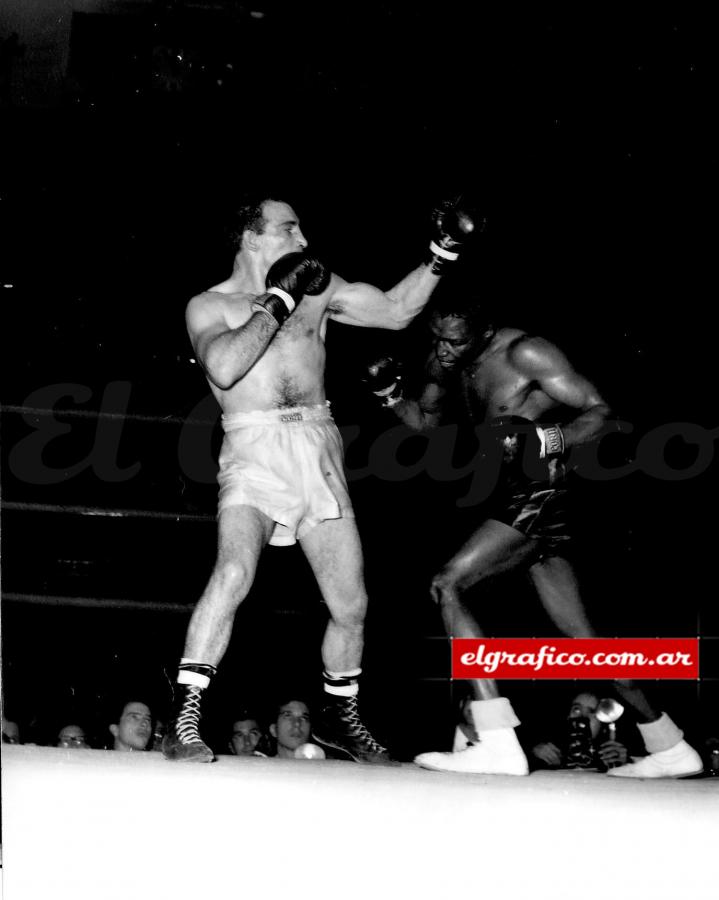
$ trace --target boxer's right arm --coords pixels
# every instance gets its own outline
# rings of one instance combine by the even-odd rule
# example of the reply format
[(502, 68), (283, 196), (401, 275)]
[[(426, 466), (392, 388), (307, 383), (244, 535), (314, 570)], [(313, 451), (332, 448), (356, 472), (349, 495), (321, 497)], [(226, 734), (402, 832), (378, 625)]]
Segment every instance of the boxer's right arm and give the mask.
[(252, 302), (248, 320), (236, 328), (229, 327), (221, 297), (210, 292), (196, 296), (188, 305), (186, 319), (189, 334), (199, 360), (212, 384), (223, 390), (228, 390), (244, 376), (264, 353), (275, 334), (305, 295), (317, 295), (326, 290), (330, 279), (330, 274), (319, 260), (300, 251), (282, 256), (270, 267), (265, 280), (267, 291)]
[(417, 431), (429, 430), (441, 424), (447, 389), (431, 379), (425, 381), (416, 397), (409, 396), (402, 382), (402, 368), (393, 357), (384, 356), (367, 366), (364, 381), (383, 407), (391, 409), (398, 418), (411, 429)]
[(247, 373), (264, 353), (280, 326), (272, 316), (259, 312), (254, 312), (247, 321), (238, 327), (231, 328), (227, 321), (221, 297), (210, 292), (194, 297), (188, 305), (186, 312), (187, 329), (197, 358), (210, 381), (221, 390), (228, 390)]
[(416, 399), (408, 399), (394, 407), (395, 414), (410, 428), (417, 431), (426, 431), (437, 427), (442, 423), (446, 390), (435, 382), (429, 382), (424, 385), (420, 394)]

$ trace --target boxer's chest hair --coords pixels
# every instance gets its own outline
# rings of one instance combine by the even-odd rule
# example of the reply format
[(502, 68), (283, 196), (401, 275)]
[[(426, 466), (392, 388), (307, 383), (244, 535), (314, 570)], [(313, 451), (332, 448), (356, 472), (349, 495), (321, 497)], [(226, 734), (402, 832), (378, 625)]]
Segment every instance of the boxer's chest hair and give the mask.
[(305, 391), (300, 388), (295, 378), (283, 372), (278, 378), (275, 390), (278, 407), (292, 407), (304, 405), (307, 401), (307, 395)]
[(273, 387), (278, 407), (288, 407), (301, 406), (311, 402), (315, 392), (317, 379), (316, 374), (324, 363), (324, 343), (321, 330), (322, 316), (321, 311), (299, 307), (283, 324), (275, 334), (270, 346), (271, 351), (275, 359), (275, 374)]

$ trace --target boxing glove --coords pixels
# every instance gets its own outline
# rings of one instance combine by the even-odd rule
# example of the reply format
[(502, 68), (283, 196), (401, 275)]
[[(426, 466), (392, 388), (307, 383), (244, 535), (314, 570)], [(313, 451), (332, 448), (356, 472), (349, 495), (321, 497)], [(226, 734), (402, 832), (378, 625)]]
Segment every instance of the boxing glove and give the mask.
[[(450, 265), (458, 259), (461, 248), (471, 234), (475, 231), (476, 223), (474, 217), (462, 203), (462, 197), (453, 200), (444, 202), (434, 213), (433, 221), (434, 231), (429, 247), (429, 260), (434, 274), (441, 274), (446, 265)], [(479, 224), (484, 225), (484, 220)]]
[(549, 460), (563, 456), (565, 449), (563, 433), (559, 425), (541, 426), (523, 417), (510, 415), (496, 418), (489, 422), (489, 433), (493, 441), (499, 445), (503, 465), (514, 466), (519, 465), (530, 478), (542, 478)]
[(402, 380), (402, 366), (400, 362), (389, 356), (385, 356), (368, 365), (363, 378), (364, 382), (375, 396), (380, 400), (383, 407), (391, 408), (403, 399)]
[(289, 253), (275, 261), (266, 275), (265, 284), (267, 291), (252, 304), (253, 311), (268, 314), (281, 326), (305, 295), (317, 295), (323, 292), (329, 284), (331, 273), (318, 259), (303, 252)]

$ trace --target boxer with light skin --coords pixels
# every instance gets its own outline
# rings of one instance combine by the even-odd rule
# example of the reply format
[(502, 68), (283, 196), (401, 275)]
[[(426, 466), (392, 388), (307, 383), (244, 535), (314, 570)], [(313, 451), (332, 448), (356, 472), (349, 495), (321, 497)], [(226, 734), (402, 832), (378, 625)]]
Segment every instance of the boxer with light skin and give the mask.
[(218, 554), (208, 584), (191, 617), (178, 674), (173, 717), (162, 745), (166, 759), (209, 763), (215, 756), (199, 734), (202, 696), (228, 647), (236, 611), (250, 590), (261, 553), (268, 544), (289, 545), (298, 542), (311, 568), (330, 615), (321, 648), (326, 701), (317, 718), (316, 737), (327, 745), (345, 751), (357, 762), (383, 762), (388, 752), (372, 737), (359, 716), (358, 699), (367, 597), (364, 585), (362, 550), (344, 475), (342, 442), (328, 408), (324, 384), (326, 331), (329, 320), (353, 326), (396, 330), (405, 328), (425, 306), (446, 267), (453, 264), (475, 224), (459, 205), (447, 205), (436, 212), (425, 261), (387, 292), (365, 283), (349, 283), (306, 252), (308, 243), (295, 210), (286, 202), (265, 196), (244, 205), (238, 215), (234, 263), (230, 277), (192, 299), (186, 309), (186, 324), (195, 355), (220, 406), (225, 435), (219, 461)]
[[(555, 344), (516, 328), (497, 327), (485, 319), (478, 303), (461, 299), (433, 311), (429, 323), (431, 348), (413, 393), (403, 387), (400, 364), (387, 356), (370, 365), (366, 379), (379, 400), (413, 430), (424, 431), (446, 423), (452, 409), (479, 431), (485, 459), (499, 460), (496, 467), (487, 467), (488, 476), (498, 480), (482, 522), (432, 580), (430, 594), (440, 609), (447, 635), (458, 638), (480, 638), (485, 636), (470, 606), (481, 602), (481, 586), (487, 579), (524, 568), (547, 614), (564, 636), (579, 638), (597, 636), (585, 610), (574, 569), (566, 554), (571, 535), (566, 510), (570, 462), (581, 448), (595, 440), (606, 428), (611, 410), (595, 386), (575, 368)], [(453, 753), (423, 753), (414, 760), (422, 766), (439, 770), (522, 775), (528, 774), (528, 764), (514, 731), (519, 722), (508, 699), (501, 695), (495, 679), (471, 679), (471, 714), (480, 742)], [(701, 772), (701, 760), (669, 717), (654, 708), (636, 682), (615, 681), (615, 688), (634, 710), (649, 755), (637, 762), (609, 770), (612, 776), (677, 777)], [(468, 590), (479, 587), (471, 599)]]

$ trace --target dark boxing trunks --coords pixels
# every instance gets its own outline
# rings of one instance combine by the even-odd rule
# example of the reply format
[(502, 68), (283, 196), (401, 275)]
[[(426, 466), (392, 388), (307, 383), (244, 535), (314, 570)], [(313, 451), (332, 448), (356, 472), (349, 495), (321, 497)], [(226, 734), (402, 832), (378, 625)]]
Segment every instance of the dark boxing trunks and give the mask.
[(501, 482), (489, 501), (488, 518), (502, 522), (540, 543), (542, 556), (565, 555), (571, 536), (569, 517), (569, 495), (566, 470), (560, 461), (554, 460), (549, 463), (547, 481), (536, 481), (523, 479), (514, 473), (503, 473)]

